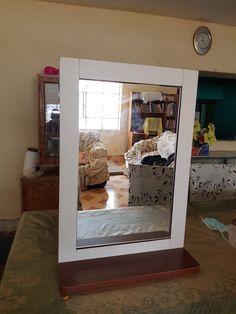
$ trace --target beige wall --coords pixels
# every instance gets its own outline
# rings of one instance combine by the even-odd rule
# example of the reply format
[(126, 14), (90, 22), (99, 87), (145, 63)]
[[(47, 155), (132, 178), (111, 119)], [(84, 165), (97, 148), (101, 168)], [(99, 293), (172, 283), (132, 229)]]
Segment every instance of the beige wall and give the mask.
[(204, 57), (198, 56), (194, 51), (192, 45), (192, 37), (195, 29), (203, 23), (198, 22), (154, 16), (150, 15), (80, 7), (33, 0), (0, 0), (0, 34), (1, 42), (0, 57), (1, 80), (0, 89), (1, 121), (0, 125), (1, 149), (0, 163), (1, 167), (0, 188), (0, 218), (14, 218), (20, 215), (20, 187), (19, 180), (21, 175), (25, 151), (28, 146), (38, 146), (37, 117), (37, 100), (36, 73), (40, 72), (45, 65), (59, 66), (59, 56), (64, 56), (116, 61), (172, 67), (179, 67), (212, 71), (236, 73), (236, 65), (234, 61), (236, 53), (236, 28), (213, 24), (209, 25), (213, 36), (213, 43), (211, 51)]

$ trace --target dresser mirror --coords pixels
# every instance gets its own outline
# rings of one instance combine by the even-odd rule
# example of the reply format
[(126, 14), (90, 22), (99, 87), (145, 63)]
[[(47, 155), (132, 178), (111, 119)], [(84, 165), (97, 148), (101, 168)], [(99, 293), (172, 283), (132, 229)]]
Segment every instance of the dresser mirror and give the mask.
[[(179, 248), (183, 248), (185, 228), (189, 174), (191, 156), (192, 132), (196, 95), (198, 72), (187, 70), (109, 62), (66, 58), (62, 58), (60, 68), (60, 98), (61, 102), (60, 133), (60, 195), (59, 218), (59, 263), (114, 256)], [(140, 84), (148, 86), (168, 87), (175, 88), (179, 93), (177, 127), (176, 132), (175, 163), (173, 179), (171, 187), (172, 197), (168, 205), (169, 213), (169, 220), (164, 235), (155, 235), (155, 233), (164, 230), (154, 230), (154, 236), (150, 235), (149, 229), (144, 229), (144, 232), (132, 232), (128, 234), (121, 234), (118, 238), (114, 235), (94, 237), (94, 230), (85, 240), (80, 235), (81, 230), (88, 224), (95, 226), (95, 219), (91, 224), (91, 217), (86, 218), (86, 212), (78, 211), (79, 196), (78, 153), (79, 131), (78, 133), (80, 81), (85, 80), (114, 82), (133, 85)], [(138, 206), (133, 206), (124, 210), (120, 210), (121, 214), (116, 216), (116, 209), (111, 210), (114, 217), (130, 214), (130, 219), (137, 218), (138, 213), (132, 214)], [(144, 206), (142, 214), (148, 213), (148, 206)], [(152, 223), (159, 223), (156, 217)], [(106, 214), (106, 209), (102, 212)]]

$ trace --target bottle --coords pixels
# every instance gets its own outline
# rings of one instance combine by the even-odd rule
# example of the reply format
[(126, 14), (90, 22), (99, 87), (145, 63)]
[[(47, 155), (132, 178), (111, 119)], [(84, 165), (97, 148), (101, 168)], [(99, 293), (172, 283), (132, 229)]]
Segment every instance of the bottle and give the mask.
[(39, 170), (39, 158), (38, 149), (29, 147), (26, 152), (24, 161), (23, 170), (23, 174), (25, 177), (32, 178), (40, 176), (44, 173), (43, 171)]

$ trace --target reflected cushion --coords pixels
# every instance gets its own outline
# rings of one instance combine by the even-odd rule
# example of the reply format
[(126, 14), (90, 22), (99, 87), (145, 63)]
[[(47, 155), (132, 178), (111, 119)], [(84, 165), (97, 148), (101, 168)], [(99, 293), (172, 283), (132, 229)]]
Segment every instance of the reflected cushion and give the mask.
[(170, 131), (165, 131), (159, 138), (157, 142), (157, 149), (162, 158), (164, 158), (168, 159), (168, 158), (171, 154), (175, 153), (176, 147), (176, 133), (174, 133)]

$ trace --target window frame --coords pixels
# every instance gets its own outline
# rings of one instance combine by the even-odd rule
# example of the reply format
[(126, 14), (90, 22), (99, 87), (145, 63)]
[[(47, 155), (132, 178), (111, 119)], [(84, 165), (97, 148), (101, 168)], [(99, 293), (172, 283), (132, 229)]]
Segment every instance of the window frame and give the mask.
[[(82, 121), (83, 118), (85, 123), (85, 128), (81, 126), (80, 130), (95, 130), (103, 132), (108, 132), (110, 131), (115, 132), (119, 132), (120, 130), (121, 120), (120, 122), (121, 116), (122, 94), (122, 83), (116, 82), (119, 86), (119, 92), (117, 93), (107, 93), (105, 90), (105, 84), (111, 82), (105, 81), (98, 81), (96, 82), (103, 83), (102, 91), (89, 91), (86, 87), (84, 90), (79, 87), (79, 94), (80, 94), (83, 93), (83, 103), (82, 105), (83, 117), (79, 116), (79, 125)], [(107, 96), (108, 95), (112, 95), (112, 96), (116, 95), (119, 99), (118, 101), (118, 105), (116, 107), (117, 113), (117, 117), (111, 118), (113, 117), (104, 117), (104, 101), (102, 104), (102, 112), (101, 117), (98, 118), (101, 119), (101, 126), (100, 128), (96, 128), (86, 127), (87, 120), (96, 118), (94, 117), (89, 117), (86, 112), (88, 109), (88, 95), (97, 94), (95, 93), (102, 95), (103, 98)], [(117, 128), (104, 128), (104, 121), (106, 121), (107, 120), (116, 120), (117, 124)], [(90, 80), (83, 80), (87, 82)], [(79, 99), (80, 99), (80, 95), (79, 95)], [(80, 87), (80, 82), (79, 85)]]

